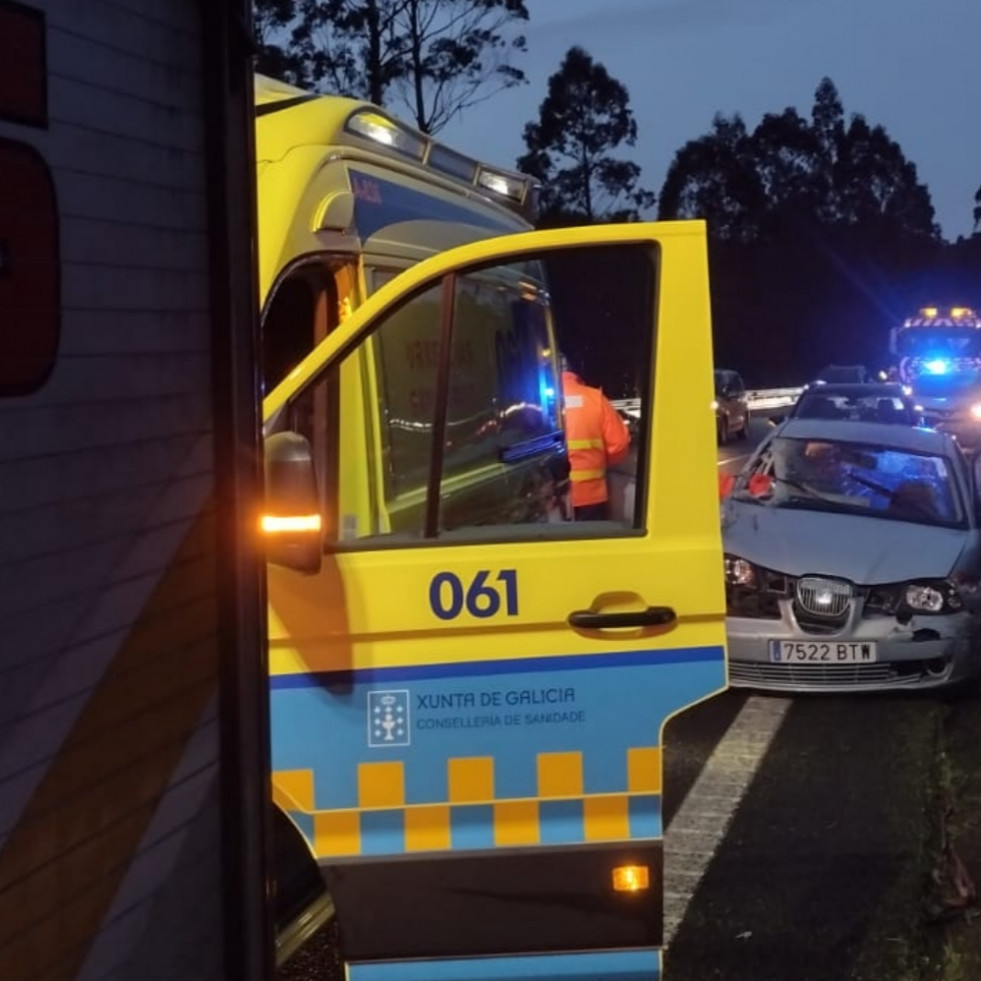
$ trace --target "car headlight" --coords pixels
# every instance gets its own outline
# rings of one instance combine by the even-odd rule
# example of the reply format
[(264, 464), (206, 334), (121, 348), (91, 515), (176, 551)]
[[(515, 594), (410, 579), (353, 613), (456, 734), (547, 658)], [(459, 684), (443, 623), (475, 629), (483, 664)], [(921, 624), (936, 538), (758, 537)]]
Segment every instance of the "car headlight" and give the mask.
[(748, 587), (756, 586), (756, 574), (753, 565), (746, 560), (733, 555), (726, 555), (724, 559), (725, 575), (727, 584)]
[(973, 419), (977, 420), (981, 420), (981, 402), (973, 404), (970, 408), (970, 414)]
[(913, 612), (934, 614), (960, 611), (963, 607), (963, 601), (955, 584), (947, 580), (933, 582), (911, 583), (907, 585), (904, 594), (905, 605)]
[(904, 598), (907, 606), (918, 612), (939, 613), (943, 608), (945, 599), (944, 593), (932, 586), (920, 584), (910, 584), (906, 589)]

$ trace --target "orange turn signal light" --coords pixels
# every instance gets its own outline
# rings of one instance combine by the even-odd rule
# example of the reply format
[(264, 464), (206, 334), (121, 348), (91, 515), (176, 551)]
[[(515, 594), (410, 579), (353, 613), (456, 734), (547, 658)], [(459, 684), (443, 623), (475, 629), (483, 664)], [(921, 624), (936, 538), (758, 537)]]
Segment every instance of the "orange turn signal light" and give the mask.
[(612, 878), (614, 891), (621, 892), (640, 892), (649, 888), (650, 880), (649, 867), (642, 865), (627, 865), (612, 868)]
[(262, 515), (260, 523), (261, 530), (265, 534), (298, 533), (317, 533), (321, 531), (322, 523), (320, 514), (310, 514), (306, 515)]

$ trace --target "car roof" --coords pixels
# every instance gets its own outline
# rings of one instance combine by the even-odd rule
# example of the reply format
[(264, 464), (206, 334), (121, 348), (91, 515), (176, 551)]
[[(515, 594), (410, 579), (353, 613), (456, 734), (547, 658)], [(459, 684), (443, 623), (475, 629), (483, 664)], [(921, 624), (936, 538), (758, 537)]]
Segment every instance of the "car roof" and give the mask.
[(776, 432), (780, 437), (872, 444), (905, 451), (935, 455), (956, 456), (959, 444), (948, 434), (924, 428), (900, 426), (884, 423), (792, 418), (781, 425)]
[(905, 397), (902, 384), (896, 383), (868, 382), (862, 383), (853, 382), (849, 383), (826, 383), (807, 387), (800, 398), (811, 396), (831, 396), (836, 395), (847, 396), (878, 395), (882, 397)]

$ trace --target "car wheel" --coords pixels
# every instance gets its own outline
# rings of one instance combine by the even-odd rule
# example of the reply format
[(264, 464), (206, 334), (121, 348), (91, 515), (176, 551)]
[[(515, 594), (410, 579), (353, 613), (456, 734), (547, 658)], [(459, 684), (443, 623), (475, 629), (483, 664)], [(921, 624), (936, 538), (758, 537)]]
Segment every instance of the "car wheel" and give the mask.
[(727, 445), (729, 438), (729, 430), (727, 418), (723, 416), (719, 418), (717, 426), (717, 441), (719, 445)]
[(738, 438), (742, 441), (748, 440), (748, 429), (749, 417), (748, 415), (743, 418), (743, 423), (740, 429), (738, 434)]

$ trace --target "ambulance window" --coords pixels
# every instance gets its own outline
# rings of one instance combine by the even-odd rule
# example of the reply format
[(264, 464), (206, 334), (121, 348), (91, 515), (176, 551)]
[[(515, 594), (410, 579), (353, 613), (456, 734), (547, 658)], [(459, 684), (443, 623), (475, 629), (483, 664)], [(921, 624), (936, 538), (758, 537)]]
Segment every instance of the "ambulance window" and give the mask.
[(496, 367), (501, 338), (511, 331), (511, 302), (514, 296), (505, 286), (491, 282), (482, 282), (475, 277), (458, 280), (456, 289), (447, 401), (443, 474), (445, 479), (485, 464), (497, 464), (502, 422), (502, 403)]
[(651, 380), (655, 264), (649, 250), (618, 246), (556, 252), (541, 260), (486, 269), (456, 278), (437, 533), (446, 540), (553, 535), (628, 534), (643, 528), (643, 501), (636, 491), (646, 463), (641, 449), (647, 418), (626, 419), (608, 406), (613, 419), (604, 431), (566, 433), (556, 347), (567, 352), (582, 380), (594, 392), (586, 397), (594, 417), (601, 399), (633, 398), (645, 396)]
[(275, 295), (264, 320), (262, 332), (263, 348), (263, 383), (265, 393), (269, 393), (312, 348), (315, 295), (310, 285), (298, 276), (284, 281)]
[(374, 267), (367, 270), (366, 280), (369, 292), (373, 293), (394, 278), (401, 270), (397, 268), (379, 267)]
[[(521, 467), (516, 460), (537, 458), (539, 464), (551, 454), (564, 457), (554, 364), (550, 350), (545, 295), (518, 267), (503, 267), (456, 279), (441, 486), (440, 529), (447, 530), (477, 524), (495, 524), (511, 521), (518, 511), (510, 497), (524, 493), (515, 477)], [(551, 434), (556, 438), (543, 449), (534, 442)]]
[[(655, 258), (649, 248), (620, 246), (562, 251), (539, 262), (483, 268), (448, 278), (413, 296), (381, 317), (372, 333), (293, 402), (291, 426), (311, 439), (323, 483), (328, 548), (403, 545), (435, 537), (449, 541), (632, 534), (644, 528), (647, 439), (653, 360)], [(567, 447), (570, 431), (562, 410), (563, 388), (558, 351), (568, 351), (584, 386), (602, 387), (607, 397), (641, 399), (628, 425), (614, 410), (615, 459), (606, 459), (601, 445), (574, 469)], [(577, 474), (592, 495), (602, 489), (607, 507), (579, 513), (572, 505)], [(593, 448), (600, 435), (578, 434), (574, 439)], [(445, 309), (444, 296), (452, 296), (452, 309)]]
[(334, 277), (320, 265), (311, 263), (293, 272), (276, 288), (271, 297), (262, 322), (262, 369), (264, 393), (268, 393), (339, 323), (338, 292)]
[(428, 480), (436, 399), (436, 386), (440, 341), (440, 291), (438, 287), (419, 295), (399, 309), (368, 341), (373, 348), (378, 402), (381, 412), (386, 506), (391, 507), (407, 495), (424, 491)]
[(376, 536), (421, 537), (424, 528), (425, 502), (432, 452), (436, 382), (439, 353), (441, 286), (437, 286), (414, 297), (391, 312), (377, 330), (303, 392), (291, 405), (291, 427), (312, 442), (326, 516), (326, 538), (329, 544)]

